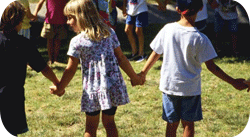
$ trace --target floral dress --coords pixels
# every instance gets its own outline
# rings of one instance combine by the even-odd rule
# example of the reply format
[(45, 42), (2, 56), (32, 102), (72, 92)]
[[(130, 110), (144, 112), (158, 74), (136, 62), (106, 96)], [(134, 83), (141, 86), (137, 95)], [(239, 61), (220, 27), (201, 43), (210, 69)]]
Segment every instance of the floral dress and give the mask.
[(114, 31), (111, 29), (111, 37), (105, 38), (98, 42), (93, 41), (87, 37), (83, 32), (73, 38), (70, 43), (69, 49), (67, 54), (76, 58), (80, 59), (81, 68), (82, 72), (83, 86), (83, 92), (81, 104), (81, 108), (83, 112), (92, 112), (100, 110), (106, 110), (112, 108), (112, 106), (116, 106), (123, 105), (129, 102), (129, 98), (127, 92), (126, 86), (119, 68), (118, 62), (114, 54), (114, 49), (120, 46), (118, 39)]

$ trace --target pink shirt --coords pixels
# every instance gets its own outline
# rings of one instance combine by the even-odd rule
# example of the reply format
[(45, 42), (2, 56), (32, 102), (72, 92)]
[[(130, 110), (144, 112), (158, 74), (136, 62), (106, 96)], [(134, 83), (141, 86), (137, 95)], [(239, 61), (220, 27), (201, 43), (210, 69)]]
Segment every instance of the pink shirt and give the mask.
[(67, 18), (64, 16), (63, 11), (63, 10), (65, 6), (68, 1), (69, 0), (47, 0), (46, 7), (47, 5), (47, 12), (45, 18), (45, 22), (51, 24), (66, 24)]

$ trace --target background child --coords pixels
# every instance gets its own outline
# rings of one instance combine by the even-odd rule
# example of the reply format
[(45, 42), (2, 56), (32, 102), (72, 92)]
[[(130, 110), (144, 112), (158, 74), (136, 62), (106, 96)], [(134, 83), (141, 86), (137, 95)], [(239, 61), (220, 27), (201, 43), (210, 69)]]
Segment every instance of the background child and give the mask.
[[(125, 33), (126, 33), (130, 43), (132, 49), (132, 53), (131, 56), (128, 57), (129, 60), (134, 60), (138, 62), (139, 62), (143, 61), (145, 57), (144, 54), (144, 40), (143, 27), (146, 27), (148, 24), (148, 9), (147, 4), (145, 0), (124, 0), (123, 11), (123, 15), (128, 17), (126, 19)], [(134, 26), (136, 26), (135, 28), (135, 32), (138, 38), (139, 50), (137, 50), (136, 45), (136, 38), (133, 33), (134, 29)]]
[(16, 0), (19, 2), (24, 6), (26, 13), (22, 23), (22, 28), (18, 33), (18, 34), (23, 36), (29, 39), (30, 39), (30, 29), (31, 27), (30, 20), (36, 20), (37, 18), (31, 13), (29, 5), (29, 1), (27, 0)]
[(1, 118), (4, 125), (7, 130), (13, 135), (21, 134), (28, 131), (28, 128), (26, 120), (25, 109), (24, 85), (26, 76), (27, 62), (31, 68), (39, 73), (41, 71), (44, 76), (50, 80), (56, 85), (59, 81), (53, 72), (48, 66), (43, 59), (34, 45), (32, 45), (30, 41), (22, 36), (18, 35), (18, 31), (22, 28), (22, 21), (24, 17), (25, 13), (25, 9), (20, 3), (15, 1), (9, 4), (3, 13), (1, 20), (0, 27), (0, 65), (1, 63), (0, 72), (0, 108)]
[(34, 14), (37, 18), (37, 15), (41, 8), (44, 2), (46, 1), (47, 13), (46, 13), (44, 25), (40, 36), (47, 39), (47, 46), (48, 50), (49, 60), (48, 64), (52, 64), (55, 62), (57, 62), (57, 57), (58, 57), (61, 44), (61, 42), (62, 40), (67, 38), (66, 20), (67, 20), (65, 16), (63, 14), (63, 9), (68, 0), (40, 0), (38, 3), (36, 8), (34, 12)]
[[(229, 50), (233, 51), (233, 54), (237, 55), (238, 54), (237, 45), (237, 41), (238, 23), (238, 14), (236, 8), (237, 4), (235, 1), (229, 0), (216, 0), (217, 4), (217, 8), (215, 10), (215, 17), (214, 30), (216, 34), (216, 48), (217, 48), (222, 52), (226, 50), (227, 49), (231, 49)], [(223, 31), (222, 31), (224, 26), (227, 26), (230, 36), (231, 47), (222, 47), (218, 44), (222, 42), (220, 37)], [(227, 34), (228, 33), (224, 33), (223, 35)], [(234, 50), (231, 50), (232, 49)]]
[(119, 66), (123, 69), (126, 74), (131, 78), (132, 85), (142, 84), (141, 83), (140, 79), (136, 74), (126, 57), (122, 53), (118, 39), (114, 31), (106, 25), (100, 17), (98, 12), (93, 3), (92, 0), (71, 0), (65, 7), (64, 12), (68, 19), (67, 23), (74, 31), (80, 33), (71, 40), (68, 52), (69, 58), (68, 64), (61, 79), (60, 83), (57, 88), (55, 87), (51, 87), (51, 93), (60, 95), (64, 95), (62, 91), (66, 87), (73, 77), (77, 69), (79, 61), (81, 65), (83, 82), (83, 92), (81, 106), (82, 111), (86, 113), (86, 125), (85, 136), (96, 136), (96, 132), (99, 123), (100, 111), (102, 111), (102, 122), (107, 132), (107, 136), (118, 136), (118, 134), (114, 118), (116, 110), (119, 105), (123, 105), (129, 103), (129, 99), (124, 81), (120, 71)]
[(146, 76), (146, 75), (150, 69), (163, 53), (163, 62), (161, 70), (160, 89), (163, 93), (163, 112), (162, 117), (167, 123), (166, 136), (176, 136), (176, 131), (181, 120), (181, 122), (184, 128), (184, 136), (194, 136), (194, 122), (202, 119), (201, 100), (201, 65), (204, 61), (209, 71), (210, 71), (215, 75), (233, 86), (237, 89), (241, 90), (247, 87), (243, 82), (243, 79), (235, 79), (229, 76), (216, 65), (213, 60), (217, 55), (209, 39), (204, 34), (199, 32), (194, 26), (197, 13), (202, 7), (202, 0), (177, 0), (177, 10), (181, 15), (181, 19), (177, 22), (172, 23), (165, 25), (163, 29), (160, 31), (150, 45), (153, 51), (141, 72), (141, 76)]

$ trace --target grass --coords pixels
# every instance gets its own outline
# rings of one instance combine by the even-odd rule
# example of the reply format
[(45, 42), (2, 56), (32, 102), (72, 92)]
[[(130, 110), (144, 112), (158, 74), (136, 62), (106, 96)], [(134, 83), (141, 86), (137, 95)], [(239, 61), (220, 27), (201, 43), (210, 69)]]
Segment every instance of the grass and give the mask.
[[(49, 94), (49, 86), (51, 86), (51, 82), (44, 78), (41, 73), (37, 73), (30, 69), (28, 70), (25, 88), (26, 90), (26, 110), (28, 123), (30, 131), (19, 136), (24, 137), (44, 136), (49, 137), (77, 137), (83, 136), (85, 128), (85, 114), (80, 112), (81, 88), (81, 74), (79, 65), (79, 69), (76, 73), (74, 78), (66, 89), (66, 93), (63, 97), (59, 97)], [(213, 75), (206, 68), (203, 64), (203, 70), (201, 74), (202, 80), (202, 96), (203, 120), (195, 123), (196, 137), (231, 137), (240, 133), (244, 128), (248, 120), (249, 114), (250, 95), (245, 91), (237, 91), (234, 88)], [(161, 119), (162, 107), (161, 93), (158, 88), (159, 84), (160, 70), (162, 61), (160, 59), (153, 67), (148, 74), (147, 81), (144, 86), (132, 87), (125, 73), (122, 71), (127, 87), (131, 103), (119, 107), (115, 117), (119, 133), (121, 137), (150, 137), (154, 136), (161, 137), (165, 135), (165, 130), (166, 122)], [(241, 46), (246, 44), (247, 35), (242, 35), (249, 31), (249, 25), (240, 25), (239, 29), (241, 31), (239, 38), (239, 42), (244, 55), (240, 57), (221, 57), (215, 60), (217, 65), (221, 67), (224, 71), (233, 77), (237, 78), (241, 77), (249, 79), (250, 62), (247, 56), (247, 51)], [(63, 71), (66, 66), (67, 60), (66, 54), (69, 41), (73, 34), (70, 34), (69, 38), (62, 47), (60, 53), (60, 64), (50, 66), (59, 78), (61, 78)], [(145, 54), (151, 54), (149, 44), (164, 24), (150, 24), (145, 30)], [(124, 32), (124, 24), (118, 24), (117, 33), (119, 39), (121, 43), (121, 47), (125, 55), (130, 55), (130, 49), (129, 43)], [(32, 34), (34, 42), (36, 42), (43, 57), (47, 60), (48, 57), (44, 39), (38, 38), (40, 32)], [(140, 72), (145, 62), (139, 63), (131, 62), (132, 65), (136, 72)], [(97, 133), (98, 136), (106, 136), (104, 126), (100, 123)], [(41, 28), (42, 23), (33, 23), (31, 30)], [(181, 136), (183, 131), (180, 125), (176, 136)], [(214, 33), (207, 33), (213, 42)], [(210, 23), (207, 30), (213, 29)], [(39, 0), (30, 0), (30, 2), (36, 2)]]
[[(26, 90), (26, 106), (27, 118), (30, 131), (20, 136), (25, 137), (43, 136), (50, 137), (77, 137), (83, 136), (85, 128), (85, 113), (80, 112), (81, 88), (81, 74), (79, 66), (74, 78), (66, 89), (66, 94), (60, 98), (49, 93), (49, 86), (51, 86), (51, 82), (44, 78), (41, 73), (37, 73), (30, 69), (28, 70), (25, 88)], [(202, 94), (203, 120), (196, 123), (196, 136), (201, 137), (230, 137), (239, 134), (244, 128), (248, 120), (249, 114), (249, 107), (250, 99), (249, 94), (245, 91), (236, 91), (233, 87), (222, 81), (207, 70), (204, 64), (201, 75), (202, 79)], [(144, 86), (131, 87), (128, 76), (122, 71), (127, 87), (131, 103), (118, 107), (117, 113), (115, 117), (120, 136), (123, 137), (141, 137), (164, 136), (165, 130), (166, 122), (161, 119), (162, 109), (161, 93), (158, 88), (160, 75), (161, 59), (153, 67), (148, 74), (147, 81)], [(250, 62), (247, 57), (224, 57), (216, 59), (216, 63), (227, 73), (233, 77), (237, 78), (241, 77), (249, 79)], [(59, 58), (61, 63), (56, 65), (51, 66), (53, 70), (60, 79), (67, 62), (67, 58), (66, 54), (68, 47), (69, 40), (75, 34), (71, 33), (68, 39), (62, 47)], [(163, 25), (152, 24), (145, 29), (145, 53), (150, 54), (149, 44)], [(123, 31), (124, 25), (119, 23), (117, 29), (117, 34), (122, 46), (125, 55), (130, 54), (130, 50), (129, 43)], [(34, 40), (39, 45), (39, 51), (47, 61), (46, 40), (38, 38)], [(145, 62), (139, 63), (131, 62), (132, 65), (136, 72), (140, 72)], [(97, 133), (101, 137), (106, 136), (104, 127), (100, 123)], [(182, 135), (183, 130), (180, 125), (178, 132), (178, 136)], [(31, 25), (34, 27), (39, 27), (34, 24)]]
[[(85, 114), (80, 111), (81, 87), (81, 74), (79, 69), (68, 87), (66, 89), (66, 94), (61, 98), (49, 94), (50, 81), (44, 78), (41, 73), (37, 73), (32, 70), (28, 69), (28, 75), (25, 86), (26, 92), (26, 108), (28, 123), (30, 131), (20, 136), (26, 137), (41, 136), (51, 137), (72, 136), (83, 136), (85, 124)], [(248, 104), (250, 103), (249, 93), (245, 91), (236, 91), (233, 87), (222, 81), (213, 75), (206, 69), (205, 65), (203, 65), (202, 78), (202, 102), (204, 119), (201, 121), (196, 123), (196, 136), (203, 137), (211, 136), (209, 137), (218, 136), (223, 137), (234, 136), (240, 133), (244, 128), (247, 122), (249, 115), (249, 108)], [(131, 137), (143, 136), (147, 137), (156, 136), (164, 136), (166, 123), (161, 118), (162, 108), (161, 93), (158, 89), (160, 72), (159, 68), (160, 68), (162, 61), (159, 60), (150, 71), (147, 77), (147, 81), (144, 86), (131, 87), (128, 78), (122, 70), (122, 72), (127, 85), (129, 96), (131, 101), (129, 104), (119, 107), (116, 116), (116, 121), (120, 136), (125, 137)], [(246, 61), (239, 62), (237, 58), (223, 58), (219, 59), (216, 59), (216, 63), (226, 72), (230, 75), (236, 78), (239, 77), (249, 78), (248, 72), (250, 68), (250, 62)], [(51, 65), (58, 77), (62, 77), (61, 76), (66, 65), (62, 63), (58, 65)], [(138, 73), (146, 61), (139, 63), (131, 62), (131, 63), (137, 73)], [(105, 136), (105, 130), (101, 123), (98, 129), (98, 136)], [(178, 136), (181, 136), (182, 132), (181, 125), (178, 131)]]

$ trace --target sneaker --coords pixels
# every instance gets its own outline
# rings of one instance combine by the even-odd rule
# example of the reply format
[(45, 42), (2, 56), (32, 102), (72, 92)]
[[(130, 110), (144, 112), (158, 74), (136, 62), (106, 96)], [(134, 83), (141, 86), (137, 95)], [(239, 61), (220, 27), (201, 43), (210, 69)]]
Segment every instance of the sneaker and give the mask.
[(138, 56), (135, 58), (134, 59), (137, 63), (142, 62), (145, 58), (146, 60), (146, 56), (142, 55), (144, 56)]
[(135, 59), (138, 55), (138, 53), (134, 54), (132, 54), (127, 57), (128, 60), (130, 61), (134, 60), (134, 57)]

